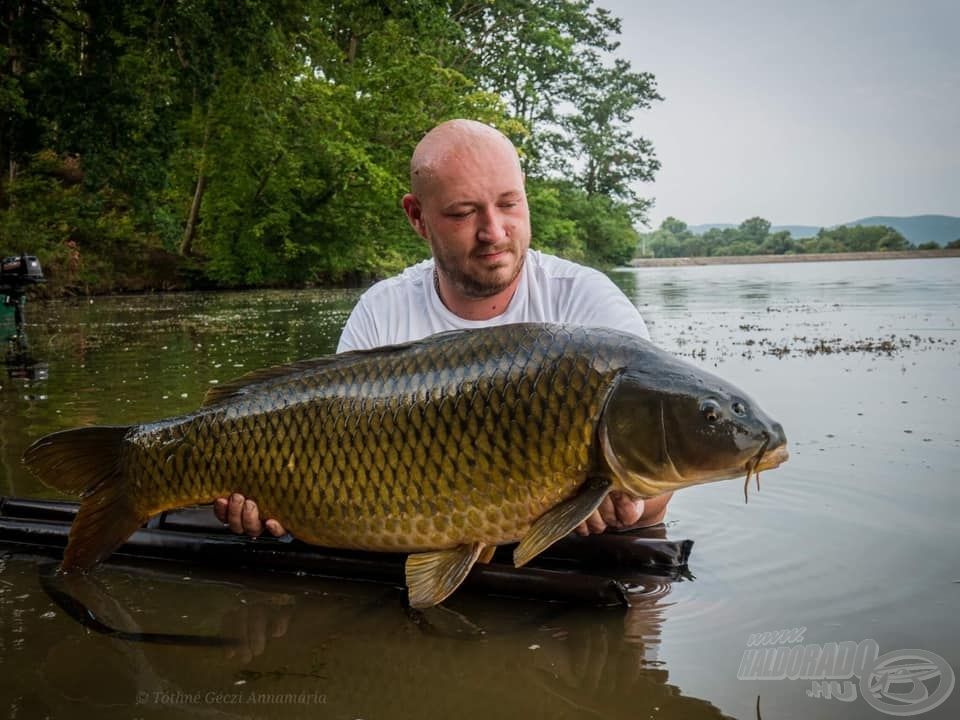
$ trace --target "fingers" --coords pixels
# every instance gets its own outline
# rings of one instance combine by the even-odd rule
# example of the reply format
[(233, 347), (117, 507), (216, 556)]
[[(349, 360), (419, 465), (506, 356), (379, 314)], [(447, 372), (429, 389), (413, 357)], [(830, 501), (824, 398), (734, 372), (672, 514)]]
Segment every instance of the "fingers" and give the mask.
[(277, 521), (273, 519), (267, 519), (264, 524), (268, 532), (275, 537), (280, 537), (286, 534), (286, 529)]
[(259, 510), (255, 502), (238, 493), (234, 493), (228, 498), (221, 498), (214, 501), (214, 512), (219, 521), (227, 523), (233, 533), (246, 534), (252, 537), (259, 536), (266, 529), (272, 536), (279, 537), (287, 533), (285, 529), (279, 522), (273, 520), (261, 521)]
[(597, 510), (606, 527), (617, 529), (623, 529), (631, 526), (640, 521), (644, 511), (644, 501), (640, 499), (635, 499), (621, 492), (612, 492), (604, 498)]
[(216, 517), (221, 523), (227, 523), (227, 518), (228, 498), (219, 498), (215, 500), (213, 509)]
[(618, 524), (618, 518), (613, 496), (619, 493), (611, 493), (604, 498), (597, 510), (602, 520), (606, 526), (612, 526), (616, 527)]
[(614, 508), (615, 518), (614, 522), (608, 522), (608, 524), (614, 527), (623, 528), (631, 526), (640, 521), (644, 511), (644, 501), (639, 499), (634, 499), (622, 493), (611, 493), (608, 497), (611, 501)]
[(579, 525), (574, 530), (578, 535), (583, 536), (602, 533), (609, 528), (621, 529), (636, 524), (642, 517), (644, 510), (644, 500), (634, 499), (622, 493), (613, 492), (606, 496), (596, 510)]
[(227, 522), (232, 532), (239, 534), (243, 534), (244, 530), (242, 523), (242, 515), (245, 497), (238, 493), (234, 493), (228, 498), (227, 515)]
[(588, 529), (591, 534), (598, 534), (603, 533), (607, 526), (600, 514), (596, 509), (585, 521)]
[(248, 536), (255, 537), (260, 535), (263, 530), (259, 515), (259, 511), (255, 502), (251, 500), (247, 499), (243, 502), (242, 508), (241, 523), (244, 531)]
[(601, 511), (603, 504), (607, 502), (609, 498), (605, 498), (600, 508), (594, 511), (582, 522), (573, 530), (580, 536), (587, 536), (591, 534), (599, 534), (604, 532), (607, 526)]

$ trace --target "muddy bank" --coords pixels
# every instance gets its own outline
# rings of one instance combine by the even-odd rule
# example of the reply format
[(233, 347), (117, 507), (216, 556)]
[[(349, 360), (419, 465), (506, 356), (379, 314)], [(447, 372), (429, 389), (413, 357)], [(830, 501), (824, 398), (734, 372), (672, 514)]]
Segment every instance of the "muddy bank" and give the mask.
[(629, 263), (632, 267), (692, 266), (701, 265), (790, 263), (799, 262), (823, 262), (873, 260), (889, 260), (927, 258), (960, 257), (960, 249), (942, 249), (938, 250), (920, 250), (873, 252), (827, 253), (816, 253), (792, 255), (713, 256), (709, 257), (661, 258), (636, 258)]

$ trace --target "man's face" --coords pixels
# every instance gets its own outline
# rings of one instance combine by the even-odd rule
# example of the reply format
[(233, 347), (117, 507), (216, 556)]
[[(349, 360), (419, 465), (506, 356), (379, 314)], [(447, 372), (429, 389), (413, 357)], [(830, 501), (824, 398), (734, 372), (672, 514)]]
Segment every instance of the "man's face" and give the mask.
[(437, 164), (415, 199), (418, 207), (408, 213), (415, 228), (430, 244), (438, 269), (464, 296), (472, 298), (490, 297), (507, 288), (519, 275), (530, 241), (530, 223), (523, 176), (512, 148), (506, 143), (479, 143), (469, 148), (450, 153)]

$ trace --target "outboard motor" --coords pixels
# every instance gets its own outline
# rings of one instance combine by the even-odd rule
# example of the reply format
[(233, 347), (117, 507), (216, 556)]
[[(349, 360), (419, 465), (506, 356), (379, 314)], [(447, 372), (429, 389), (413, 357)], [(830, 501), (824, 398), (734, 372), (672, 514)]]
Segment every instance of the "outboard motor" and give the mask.
[(34, 379), (46, 379), (46, 366), (36, 363), (29, 354), (27, 340), (24, 330), (27, 287), (45, 282), (40, 262), (36, 256), (21, 253), (20, 255), (4, 257), (0, 262), (0, 337), (6, 341), (5, 365), (11, 378)]

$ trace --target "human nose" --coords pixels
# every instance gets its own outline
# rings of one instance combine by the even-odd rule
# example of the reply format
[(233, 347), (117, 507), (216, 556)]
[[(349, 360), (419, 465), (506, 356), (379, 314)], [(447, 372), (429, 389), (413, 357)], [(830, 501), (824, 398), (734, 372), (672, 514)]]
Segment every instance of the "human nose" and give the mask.
[(481, 242), (495, 244), (508, 238), (509, 234), (506, 220), (499, 211), (495, 208), (489, 208), (478, 214), (479, 223), (477, 230), (477, 239)]

